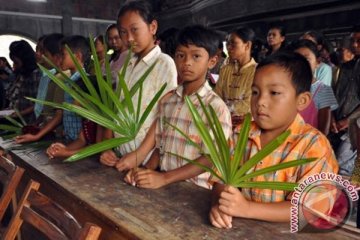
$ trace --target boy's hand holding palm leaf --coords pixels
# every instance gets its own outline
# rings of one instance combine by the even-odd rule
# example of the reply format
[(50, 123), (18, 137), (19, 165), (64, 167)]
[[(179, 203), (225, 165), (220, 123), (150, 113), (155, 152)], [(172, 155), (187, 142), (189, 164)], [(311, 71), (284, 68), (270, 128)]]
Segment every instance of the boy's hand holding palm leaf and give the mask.
[(247, 113), (233, 153), (232, 152), (215, 111), (211, 106), (206, 107), (197, 95), (202, 110), (205, 114), (207, 125), (204, 121), (189, 97), (185, 96), (185, 100), (190, 110), (194, 122), (201, 138), (208, 151), (208, 155), (204, 153), (200, 146), (196, 143), (177, 127), (169, 124), (176, 130), (186, 138), (189, 143), (198, 148), (200, 152), (207, 156), (208, 160), (212, 163), (215, 169), (210, 168), (190, 159), (185, 158), (179, 154), (169, 153), (178, 157), (182, 158), (190, 163), (194, 164), (221, 180), (225, 184), (241, 188), (263, 188), (290, 191), (293, 191), (298, 183), (276, 182), (254, 182), (250, 180), (257, 176), (287, 168), (297, 166), (308, 163), (315, 160), (315, 158), (307, 159), (301, 159), (275, 165), (258, 170), (249, 172), (255, 165), (275, 150), (279, 146), (283, 143), (290, 134), (289, 130), (283, 133), (266, 146), (260, 151), (244, 163), (244, 157), (250, 129), (251, 116)]
[[(131, 52), (130, 50), (122, 69), (118, 75), (119, 82), (114, 91), (111, 72), (109, 62), (109, 56), (106, 55), (105, 62), (106, 75), (104, 77), (101, 70), (101, 65), (97, 56), (93, 40), (90, 41), (91, 51), (93, 56), (96, 79), (96, 86), (90, 79), (69, 48), (66, 46), (69, 53), (76, 66), (88, 91), (83, 90), (73, 82), (59, 69), (49, 61), (49, 63), (60, 73), (65, 81), (55, 76), (44, 67), (40, 66), (41, 70), (45, 72), (49, 77), (75, 100), (79, 105), (68, 103), (61, 104), (29, 98), (30, 100), (73, 112), (119, 134), (120, 137), (109, 139), (90, 146), (77, 153), (64, 161), (70, 162), (75, 161), (118, 146), (135, 139), (142, 125), (153, 108), (161, 96), (166, 87), (166, 82), (149, 103), (143, 112), (141, 108), (141, 104), (143, 84), (147, 77), (155, 66), (156, 62), (152, 65), (149, 68), (134, 85), (130, 90), (125, 81), (125, 73), (131, 57)], [(135, 107), (131, 98), (138, 92), (138, 103)]]

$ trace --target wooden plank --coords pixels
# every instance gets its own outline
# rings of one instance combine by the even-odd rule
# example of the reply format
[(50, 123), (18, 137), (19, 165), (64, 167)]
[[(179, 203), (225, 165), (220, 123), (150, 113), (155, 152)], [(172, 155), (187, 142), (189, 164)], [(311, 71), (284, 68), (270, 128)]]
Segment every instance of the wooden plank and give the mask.
[(289, 224), (264, 222), (237, 218), (233, 222), (233, 230), (221, 230), (211, 226), (208, 219), (208, 213), (210, 205), (210, 191), (198, 187), (190, 183), (184, 182), (174, 184), (158, 190), (148, 190), (132, 187), (123, 182), (124, 175), (113, 168), (102, 166), (95, 158), (83, 160), (75, 163), (63, 163), (58, 160), (49, 160), (43, 152), (32, 152), (16, 151), (12, 153), (14, 162), (26, 169), (26, 175), (41, 183), (41, 191), (54, 198), (73, 214), (82, 223), (88, 221), (97, 224), (103, 228), (100, 239), (246, 239), (262, 239), (266, 236), (276, 239), (355, 239), (356, 235), (339, 230), (333, 232), (313, 234), (311, 233), (291, 234), (289, 230)]

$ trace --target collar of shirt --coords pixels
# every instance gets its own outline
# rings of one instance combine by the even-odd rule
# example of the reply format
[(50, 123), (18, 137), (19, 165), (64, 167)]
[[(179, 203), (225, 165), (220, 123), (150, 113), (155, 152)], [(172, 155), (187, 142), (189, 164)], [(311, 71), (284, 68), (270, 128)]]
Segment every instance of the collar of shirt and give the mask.
[[(149, 66), (155, 62), (160, 54), (161, 54), (161, 50), (159, 46), (157, 44), (149, 53), (140, 60), (140, 62), (142, 62), (148, 66)], [(135, 64), (138, 59), (137, 55), (133, 54), (131, 60), (130, 58), (129, 66), (135, 66)]]
[[(287, 130), (290, 130), (290, 134), (283, 144), (286, 143), (291, 143), (297, 140), (299, 135), (301, 135), (306, 124), (300, 114), (297, 114), (297, 115), (294, 120), (288, 128)], [(252, 122), (249, 134), (249, 139), (256, 143), (260, 150), (261, 143), (260, 142), (261, 129), (254, 123), (256, 122)], [(238, 134), (239, 133), (241, 129), (241, 125), (240, 125), (233, 131)]]
[(76, 81), (81, 77), (80, 72), (76, 71), (73, 75), (72, 74), (70, 78), (74, 83)]
[[(207, 81), (205, 81), (205, 83), (195, 92), (188, 96), (191, 97), (196, 95), (194, 94), (197, 94), (202, 98), (208, 94), (212, 89)], [(181, 98), (183, 98), (183, 85), (179, 85), (175, 91), (177, 95)]]
[(258, 65), (257, 64), (254, 59), (255, 58), (251, 58), (251, 60), (243, 66), (241, 67), (240, 71), (242, 71), (247, 68), (254, 65)]
[[(53, 68), (49, 70), (50, 73), (54, 75), (55, 75), (56, 71), (56, 70), (57, 69)], [(46, 72), (42, 71), (42, 77), (48, 76), (48, 74)]]

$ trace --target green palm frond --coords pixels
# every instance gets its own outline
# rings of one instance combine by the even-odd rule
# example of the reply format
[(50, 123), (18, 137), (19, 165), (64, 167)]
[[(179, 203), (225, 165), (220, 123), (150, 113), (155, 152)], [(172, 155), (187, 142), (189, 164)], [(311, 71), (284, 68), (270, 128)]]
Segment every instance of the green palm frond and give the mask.
[(233, 152), (232, 152), (215, 111), (211, 106), (205, 106), (199, 96), (197, 96), (200, 103), (200, 107), (205, 116), (205, 121), (201, 116), (198, 110), (192, 102), (189, 97), (185, 96), (185, 101), (190, 111), (193, 121), (204, 144), (208, 153), (205, 154), (201, 147), (193, 141), (180, 129), (168, 123), (172, 127), (182, 135), (189, 143), (198, 148), (201, 153), (208, 158), (215, 169), (212, 169), (195, 161), (186, 158), (178, 154), (172, 153), (167, 153), (181, 158), (190, 163), (194, 164), (218, 178), (224, 183), (235, 187), (248, 188), (264, 188), (278, 190), (293, 191), (297, 184), (295, 183), (271, 182), (254, 182), (250, 181), (255, 177), (287, 168), (299, 166), (316, 160), (315, 158), (307, 159), (301, 159), (275, 165), (256, 171), (252, 171), (253, 167), (260, 161), (270, 154), (287, 139), (291, 131), (286, 131), (260, 150), (258, 153), (246, 161), (244, 161), (246, 147), (250, 130), (251, 117), (249, 113), (246, 116), (242, 128), (239, 134), (237, 143)]
[[(131, 49), (121, 70), (118, 74), (118, 82), (115, 91), (113, 87), (112, 75), (110, 71), (109, 58), (105, 57), (105, 77), (102, 72), (102, 68), (95, 50), (94, 40), (90, 40), (91, 51), (93, 56), (96, 81), (91, 81), (89, 77), (84, 70), (70, 49), (66, 45), (66, 48), (75, 64), (87, 90), (83, 90), (51, 62), (47, 60), (61, 75), (61, 77), (57, 77), (45, 68), (40, 66), (41, 70), (45, 72), (55, 83), (80, 104), (64, 103), (60, 104), (29, 98), (30, 100), (75, 113), (117, 133), (120, 137), (108, 140), (101, 143), (89, 146), (66, 160), (68, 162), (76, 161), (83, 158), (120, 145), (135, 139), (141, 127), (152, 110), (162, 95), (166, 87), (166, 83), (162, 86), (149, 103), (145, 109), (142, 109), (141, 103), (143, 91), (143, 85), (151, 72), (157, 63), (152, 64), (130, 89), (125, 80), (126, 70), (131, 58)], [(137, 96), (138, 103), (135, 107), (133, 101), (135, 96)]]

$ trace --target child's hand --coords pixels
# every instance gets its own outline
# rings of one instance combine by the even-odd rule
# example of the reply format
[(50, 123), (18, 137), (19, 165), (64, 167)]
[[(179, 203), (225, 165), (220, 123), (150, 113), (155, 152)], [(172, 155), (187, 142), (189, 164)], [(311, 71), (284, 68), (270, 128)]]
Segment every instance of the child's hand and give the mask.
[(219, 210), (224, 213), (231, 216), (242, 217), (246, 217), (246, 212), (250, 207), (250, 202), (247, 200), (245, 198), (242, 194), (237, 188), (230, 186), (226, 186), (226, 187), (223, 192), (221, 192), (219, 200)]
[(136, 186), (136, 183), (134, 179), (134, 169), (130, 169), (127, 173), (124, 179), (125, 182), (133, 186)]
[(60, 143), (53, 143), (46, 151), (46, 152), (50, 159), (57, 157), (68, 157), (70, 154), (67, 150), (66, 146), (64, 144)]
[(110, 150), (106, 150), (108, 151), (103, 152), (100, 157), (100, 162), (105, 165), (110, 166), (115, 166), (116, 162), (117, 164), (118, 159), (114, 151)]
[(136, 156), (136, 152), (134, 151), (125, 155), (120, 159), (117, 162), (115, 166), (116, 167), (118, 171), (123, 171), (131, 169), (137, 167)]
[(30, 134), (23, 134), (25, 135), (20, 135), (15, 137), (15, 142), (19, 144), (21, 143), (32, 142), (37, 141), (39, 139), (36, 135)]
[(209, 214), (210, 221), (212, 225), (218, 228), (224, 228), (228, 229), (232, 228), (232, 216), (226, 214), (219, 210), (219, 205), (217, 204), (213, 206), (212, 207)]
[(166, 184), (165, 174), (153, 170), (147, 169), (138, 169), (138, 170), (134, 175), (134, 179), (136, 183), (136, 187), (137, 186), (141, 188), (157, 189), (161, 187), (166, 185), (167, 183)]

